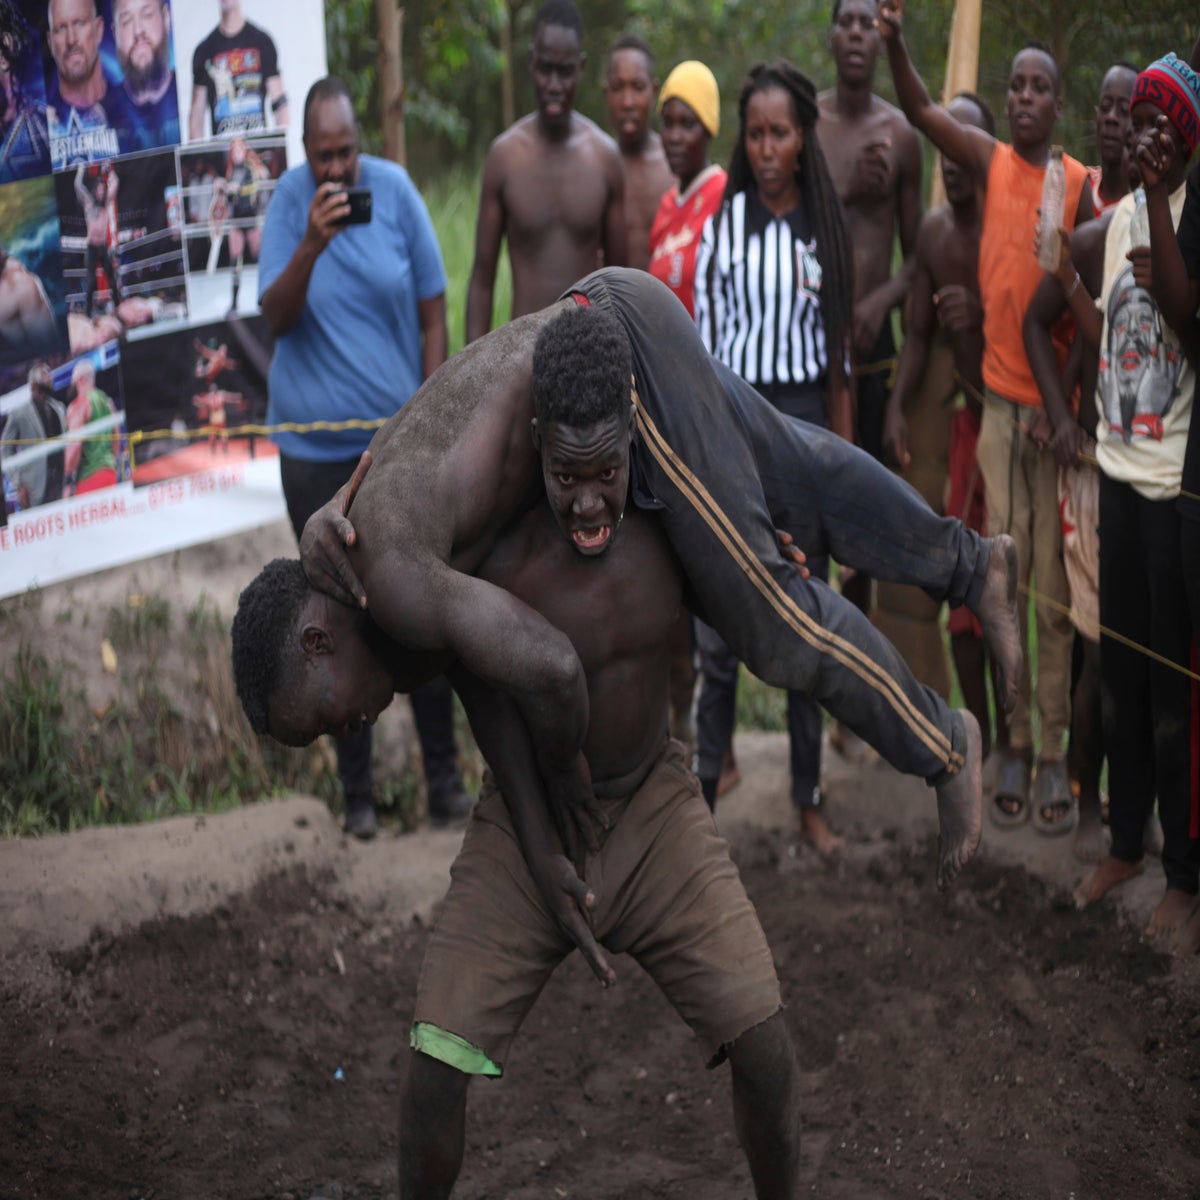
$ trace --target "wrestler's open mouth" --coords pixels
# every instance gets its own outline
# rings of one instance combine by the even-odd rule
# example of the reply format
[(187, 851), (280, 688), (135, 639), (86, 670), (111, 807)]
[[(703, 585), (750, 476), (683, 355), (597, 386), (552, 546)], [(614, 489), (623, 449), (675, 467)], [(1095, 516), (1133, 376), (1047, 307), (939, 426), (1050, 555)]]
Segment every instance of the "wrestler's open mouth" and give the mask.
[(572, 530), (571, 536), (576, 547), (586, 552), (591, 552), (601, 549), (608, 541), (611, 535), (611, 526), (606, 524), (596, 527)]

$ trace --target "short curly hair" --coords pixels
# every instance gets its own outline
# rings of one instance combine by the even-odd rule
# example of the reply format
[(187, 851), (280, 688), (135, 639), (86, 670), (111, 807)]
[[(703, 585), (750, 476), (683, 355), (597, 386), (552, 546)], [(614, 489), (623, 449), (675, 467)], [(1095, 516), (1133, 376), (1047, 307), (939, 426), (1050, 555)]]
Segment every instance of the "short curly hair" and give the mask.
[(551, 320), (539, 333), (533, 352), (533, 394), (535, 414), (540, 425), (555, 423), (578, 429), (617, 417), (629, 421), (632, 360), (628, 337), (614, 316), (593, 307), (579, 306), (568, 309)]
[(558, 27), (574, 31), (582, 44), (584, 37), (584, 29), (582, 16), (578, 7), (572, 0), (545, 0), (534, 15), (532, 27), (532, 35), (535, 39), (543, 27)]
[(250, 724), (256, 733), (268, 733), (268, 706), (271, 699), (285, 682), (288, 674), (285, 650), (290, 637), (296, 627), (301, 609), (312, 592), (299, 560), (278, 558), (270, 562), (242, 591), (231, 627), (232, 663), (236, 690)]

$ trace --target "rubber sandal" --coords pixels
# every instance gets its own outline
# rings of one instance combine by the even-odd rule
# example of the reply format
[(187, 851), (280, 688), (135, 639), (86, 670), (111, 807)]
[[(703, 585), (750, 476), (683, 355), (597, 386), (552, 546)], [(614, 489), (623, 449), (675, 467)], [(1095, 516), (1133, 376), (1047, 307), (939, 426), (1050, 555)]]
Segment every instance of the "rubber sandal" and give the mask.
[[(1027, 757), (1019, 753), (1006, 753), (1000, 759), (996, 774), (995, 789), (987, 808), (991, 821), (999, 828), (1014, 828), (1024, 823), (1029, 815), (1030, 762)], [(1014, 807), (1009, 812), (1002, 804), (1006, 801)]]
[(1036, 831), (1044, 836), (1060, 836), (1074, 830), (1078, 820), (1077, 806), (1072, 793), (1064, 759), (1052, 760), (1042, 760), (1038, 763), (1030, 809), (1030, 818)]

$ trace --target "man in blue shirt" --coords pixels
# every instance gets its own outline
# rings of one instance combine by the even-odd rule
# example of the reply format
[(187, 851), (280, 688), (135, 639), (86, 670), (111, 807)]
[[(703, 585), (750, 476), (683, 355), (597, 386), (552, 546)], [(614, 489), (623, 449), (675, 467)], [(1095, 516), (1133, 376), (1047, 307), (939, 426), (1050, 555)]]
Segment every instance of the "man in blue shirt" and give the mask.
[[(259, 301), (277, 342), (269, 378), (268, 423), (374, 421), (391, 416), (447, 357), (444, 270), (434, 231), (423, 201), (404, 169), (383, 159), (359, 155), (356, 123), (349, 95), (342, 81), (328, 76), (312, 86), (303, 113), (306, 163), (286, 172), (276, 189), (265, 219), (259, 264)], [(346, 482), (373, 432), (371, 425), (334, 431), (277, 433), (284, 495), (297, 537), (308, 517)], [(463, 816), (470, 805), (457, 770), (449, 684), (440, 679), (412, 696), (422, 746), (431, 815), (436, 820)], [(346, 796), (348, 831), (369, 837), (376, 829), (370, 763), (370, 728), (366, 727), (338, 738), (339, 770)], [(371, 221), (347, 227), (347, 187), (369, 188), (372, 195)]]

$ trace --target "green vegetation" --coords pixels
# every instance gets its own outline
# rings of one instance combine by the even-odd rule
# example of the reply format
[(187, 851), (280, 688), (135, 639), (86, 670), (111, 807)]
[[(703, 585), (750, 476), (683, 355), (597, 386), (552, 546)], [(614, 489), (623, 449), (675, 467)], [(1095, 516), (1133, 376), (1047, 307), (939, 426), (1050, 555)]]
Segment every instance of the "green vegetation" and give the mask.
[[(290, 750), (251, 732), (233, 686), (227, 622), (204, 595), (182, 614), (160, 595), (131, 594), (124, 605), (109, 608), (100, 621), (79, 620), (77, 633), (93, 633), (111, 674), (110, 695), (100, 708), (91, 707), (78, 661), (65, 642), (60, 657), (51, 658), (30, 628), (43, 622), (44, 597), (35, 592), (0, 604), (0, 636), (17, 650), (0, 665), (0, 836), (39, 835), (105, 824), (125, 824), (171, 816), (221, 811), (294, 789), (340, 803), (333, 750), (327, 739), (305, 750)], [(380, 813), (403, 829), (415, 828), (425, 817), (425, 802), (419, 756), (411, 756), (398, 770), (380, 772), (378, 803)], [(460, 708), (457, 714), (464, 780), (477, 794), (484, 766)], [(67, 608), (55, 620), (64, 628), (77, 624)]]
[[(450, 171), (479, 164), (489, 143), (506, 125), (506, 96), (516, 116), (533, 108), (527, 65), (532, 18), (541, 0), (404, 0), (403, 56), (408, 164), (423, 190)], [(833, 70), (826, 44), (832, 6), (829, 0), (709, 0), (685, 5), (659, 0), (592, 0), (582, 5), (588, 60), (578, 99), (579, 110), (607, 127), (600, 84), (608, 47), (625, 30), (644, 36), (656, 54), (660, 79), (682, 58), (699, 58), (709, 65), (718, 79), (722, 100), (722, 128), (712, 152), (716, 162), (727, 159), (736, 122), (736, 93), (748, 67), (757, 60), (788, 56), (822, 89), (833, 84)], [(1097, 0), (1053, 0), (1034, 6), (1019, 0), (989, 0), (982, 7), (978, 90), (996, 112), (1002, 137), (1008, 135), (1003, 115), (1009, 65), (1015, 52), (1031, 38), (1051, 44), (1063, 67), (1065, 102), (1060, 131), (1064, 146), (1084, 162), (1098, 162), (1092, 114), (1104, 73), (1116, 60), (1129, 59), (1140, 67), (1172, 48), (1186, 57), (1200, 30), (1194, 0), (1168, 0), (1136, 10)], [(330, 70), (346, 79), (353, 93), (366, 145), (377, 152), (381, 143), (374, 0), (326, 0), (326, 37)], [(904, 32), (914, 61), (934, 95), (942, 88), (954, 0), (916, 0), (907, 6)], [(892, 95), (886, 64), (881, 61), (876, 81), (881, 95)]]
[(18, 646), (0, 671), (0, 834), (43, 834), (97, 824), (119, 824), (188, 813), (220, 811), (292, 786), (332, 798), (334, 789), (330, 755), (320, 749), (296, 753), (252, 735), (233, 692), (226, 627), (203, 598), (178, 621), (163, 597), (130, 596), (127, 606), (110, 608), (104, 622), (104, 644), (114, 666), (115, 694), (99, 709), (90, 708), (78, 668), (32, 648), (32, 639), (20, 635), (23, 620), (38, 620), (40, 604), (36, 597), (11, 602), (0, 621)]
[[(442, 252), (447, 278), (447, 316), (452, 354), (462, 349), (465, 338), (465, 314), (467, 289), (474, 256), (475, 230), (479, 199), (479, 181), (475, 173), (460, 167), (447, 172), (425, 190), (424, 197), (432, 219)], [(512, 302), (511, 278), (506, 249), (503, 248), (498, 266), (494, 296), (493, 327), (508, 321)]]

